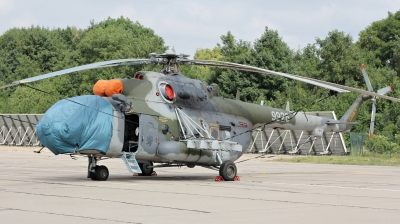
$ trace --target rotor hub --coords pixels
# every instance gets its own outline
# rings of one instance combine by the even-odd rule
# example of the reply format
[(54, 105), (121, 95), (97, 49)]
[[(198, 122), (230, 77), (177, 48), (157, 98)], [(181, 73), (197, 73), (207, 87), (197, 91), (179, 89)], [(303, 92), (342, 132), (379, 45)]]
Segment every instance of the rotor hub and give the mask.
[(173, 51), (168, 49), (165, 53), (161, 54), (154, 53), (150, 53), (149, 56), (155, 58), (155, 63), (158, 64), (163, 65), (163, 68), (159, 71), (162, 73), (168, 75), (175, 75), (180, 73), (179, 66), (181, 64), (180, 60), (182, 59), (186, 59), (190, 56), (189, 55), (181, 54), (177, 54)]

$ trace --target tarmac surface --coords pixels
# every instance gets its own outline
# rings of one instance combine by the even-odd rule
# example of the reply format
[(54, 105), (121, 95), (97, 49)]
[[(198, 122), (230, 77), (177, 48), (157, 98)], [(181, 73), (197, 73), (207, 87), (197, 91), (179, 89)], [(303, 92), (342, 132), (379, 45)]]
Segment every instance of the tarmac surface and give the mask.
[(182, 167), (161, 168), (157, 169), (158, 176), (148, 177), (134, 177), (127, 170), (121, 159), (104, 160), (99, 164), (108, 166), (110, 173), (108, 181), (94, 181), (86, 178), (87, 158), (79, 156), (76, 161), (65, 155), (56, 156), (47, 150), (40, 154), (32, 153), (39, 148), (0, 147), (0, 223), (7, 223), (183, 223), (325, 223), (400, 223), (400, 167), (331, 165), (287, 163), (274, 162), (275, 155), (266, 155), (262, 158), (249, 154), (243, 156), (237, 162), (250, 159), (237, 165), (241, 181), (229, 182), (214, 182), (217, 172), (199, 167), (192, 168)]

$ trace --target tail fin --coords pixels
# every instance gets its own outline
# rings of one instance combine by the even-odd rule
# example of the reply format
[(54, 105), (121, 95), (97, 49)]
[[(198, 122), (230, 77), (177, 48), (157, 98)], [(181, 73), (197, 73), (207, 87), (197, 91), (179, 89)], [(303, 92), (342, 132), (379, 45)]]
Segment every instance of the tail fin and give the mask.
[(360, 108), (364, 101), (371, 99), (372, 99), (372, 96), (363, 94), (362, 94), (358, 96), (355, 101), (341, 118), (340, 121), (343, 122), (349, 122), (349, 124), (345, 124), (345, 128), (342, 129), (346, 130), (350, 130), (352, 128), (353, 124), (350, 123), (355, 121), (358, 116)]

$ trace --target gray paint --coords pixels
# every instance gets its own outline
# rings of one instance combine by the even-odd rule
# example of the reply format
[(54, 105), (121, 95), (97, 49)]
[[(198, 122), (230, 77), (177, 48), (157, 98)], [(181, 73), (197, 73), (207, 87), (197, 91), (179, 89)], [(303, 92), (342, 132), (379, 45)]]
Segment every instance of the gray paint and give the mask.
[(114, 100), (108, 97), (104, 97), (113, 107), (113, 129), (109, 148), (106, 154), (106, 156), (111, 157), (115, 157), (115, 158), (119, 157), (121, 152), (124, 141), (124, 137), (125, 123), (124, 118), (125, 120), (125, 116), (120, 110), (120, 102)]

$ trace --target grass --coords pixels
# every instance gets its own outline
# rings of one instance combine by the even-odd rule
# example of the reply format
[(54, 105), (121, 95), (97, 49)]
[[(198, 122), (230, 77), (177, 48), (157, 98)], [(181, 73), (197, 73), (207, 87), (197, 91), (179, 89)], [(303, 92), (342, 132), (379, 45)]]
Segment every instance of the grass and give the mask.
[(383, 166), (400, 166), (400, 155), (377, 154), (365, 154), (361, 156), (304, 156), (292, 158), (280, 158), (273, 161), (283, 162), (304, 163), (327, 164), (331, 164), (354, 165), (360, 165)]

